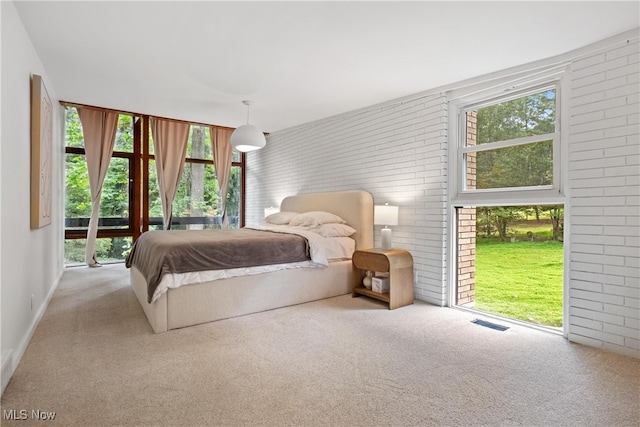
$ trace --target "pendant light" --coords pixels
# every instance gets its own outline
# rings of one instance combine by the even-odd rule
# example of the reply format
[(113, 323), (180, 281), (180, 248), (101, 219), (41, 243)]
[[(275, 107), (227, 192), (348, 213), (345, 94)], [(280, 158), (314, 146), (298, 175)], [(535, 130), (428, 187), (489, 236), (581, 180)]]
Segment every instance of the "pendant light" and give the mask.
[(233, 148), (242, 152), (247, 152), (257, 150), (264, 147), (266, 144), (266, 139), (263, 133), (256, 127), (249, 124), (249, 118), (250, 108), (252, 101), (245, 100), (241, 102), (247, 106), (247, 124), (239, 127), (234, 130), (230, 138), (230, 142)]

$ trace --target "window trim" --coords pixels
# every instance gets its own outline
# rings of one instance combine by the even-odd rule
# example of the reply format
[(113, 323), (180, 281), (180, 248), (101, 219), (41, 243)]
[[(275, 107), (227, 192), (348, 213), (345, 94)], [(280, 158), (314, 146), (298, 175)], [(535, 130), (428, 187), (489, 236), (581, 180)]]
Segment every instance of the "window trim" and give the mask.
[[(555, 74), (542, 83), (538, 80), (528, 85), (520, 84), (516, 87), (507, 83), (483, 92), (449, 101), (450, 114), (449, 121), (451, 131), (450, 140), (450, 190), (451, 202), (457, 206), (478, 204), (489, 205), (502, 205), (562, 203), (564, 198), (562, 158), (563, 116), (564, 106), (567, 102), (563, 98), (562, 86), (566, 84), (564, 76)], [(552, 149), (553, 163), (552, 167), (553, 179), (552, 185), (519, 187), (508, 187), (466, 190), (466, 164), (464, 158), (467, 153), (518, 146), (552, 140)], [(480, 108), (490, 106), (542, 92), (551, 89), (555, 89), (555, 131), (551, 133), (482, 144), (471, 147), (466, 147), (466, 114), (470, 111), (476, 111)]]

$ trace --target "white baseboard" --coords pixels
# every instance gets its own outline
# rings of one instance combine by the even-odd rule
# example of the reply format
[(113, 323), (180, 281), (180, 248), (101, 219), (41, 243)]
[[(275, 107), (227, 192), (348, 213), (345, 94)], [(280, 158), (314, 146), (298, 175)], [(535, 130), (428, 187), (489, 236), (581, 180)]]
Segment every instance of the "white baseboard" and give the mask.
[(54, 282), (43, 303), (39, 308), (37, 313), (34, 317), (25, 335), (20, 344), (15, 350), (11, 349), (5, 350), (2, 351), (1, 380), (2, 381), (1, 385), (0, 396), (3, 394), (5, 389), (14, 373), (27, 347), (51, 300), (54, 293), (58, 287), (65, 270), (63, 268)]
[(0, 396), (1, 396), (9, 382), (14, 370), (13, 367), (12, 355), (13, 351), (11, 348), (7, 350), (2, 350), (1, 357), (1, 365), (0, 369), (1, 383)]

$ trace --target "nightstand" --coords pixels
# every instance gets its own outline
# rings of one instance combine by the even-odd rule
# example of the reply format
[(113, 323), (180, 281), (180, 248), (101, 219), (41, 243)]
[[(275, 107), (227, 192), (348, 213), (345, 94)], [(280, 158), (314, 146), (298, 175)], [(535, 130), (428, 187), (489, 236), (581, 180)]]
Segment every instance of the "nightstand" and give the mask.
[[(410, 253), (401, 249), (386, 249), (373, 248), (354, 251), (352, 258), (352, 265), (353, 273), (352, 277), (353, 297), (363, 295), (377, 299), (388, 303), (390, 310), (414, 303), (413, 280), (413, 259)], [(362, 282), (367, 270), (379, 273), (389, 273), (389, 293), (381, 293), (365, 288)]]

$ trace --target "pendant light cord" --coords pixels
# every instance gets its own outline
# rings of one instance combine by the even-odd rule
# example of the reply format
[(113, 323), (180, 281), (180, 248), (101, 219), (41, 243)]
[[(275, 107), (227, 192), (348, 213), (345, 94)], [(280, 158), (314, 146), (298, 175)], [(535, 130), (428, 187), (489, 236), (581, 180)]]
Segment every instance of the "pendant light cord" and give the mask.
[(253, 101), (246, 100), (242, 101), (247, 107), (247, 125), (249, 125), (250, 114), (250, 110), (252, 102)]

